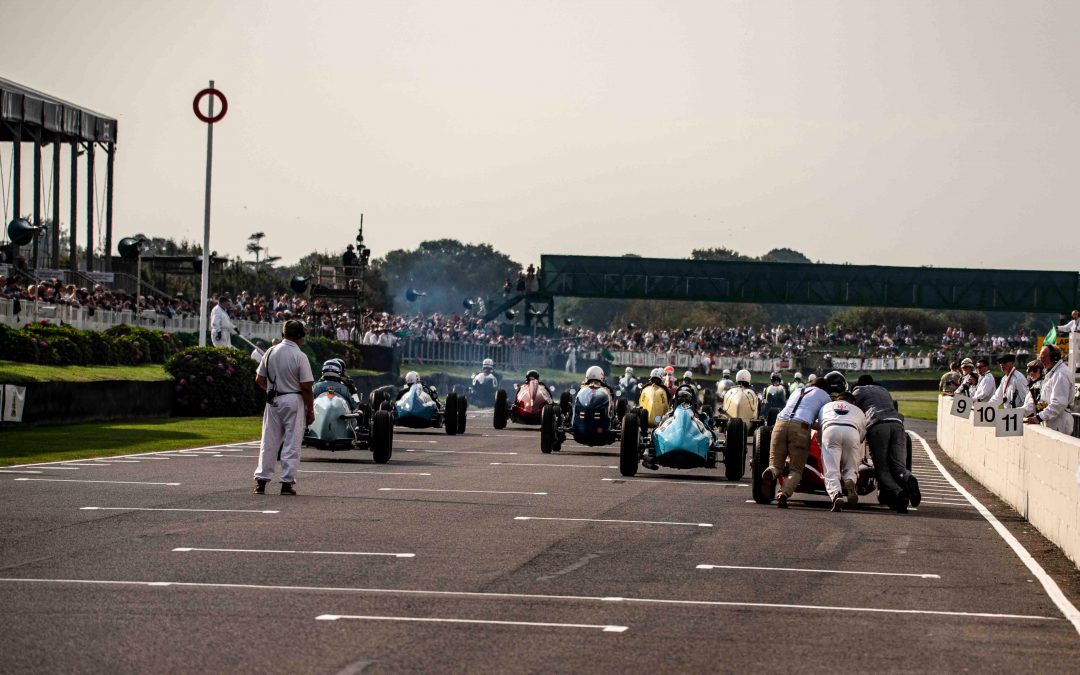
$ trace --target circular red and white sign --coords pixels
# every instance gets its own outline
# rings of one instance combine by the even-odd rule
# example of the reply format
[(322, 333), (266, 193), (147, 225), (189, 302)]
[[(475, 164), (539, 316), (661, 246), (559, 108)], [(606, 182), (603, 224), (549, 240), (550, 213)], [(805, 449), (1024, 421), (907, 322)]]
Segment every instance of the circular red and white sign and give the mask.
[[(196, 116), (202, 121), (209, 124), (215, 123), (221, 120), (227, 112), (228, 108), (228, 103), (226, 98), (223, 93), (214, 88), (206, 88), (199, 92), (194, 99), (193, 104), (193, 109)], [(220, 104), (220, 111), (212, 116), (205, 115), (200, 109), (200, 104), (203, 98), (209, 95), (216, 98)]]

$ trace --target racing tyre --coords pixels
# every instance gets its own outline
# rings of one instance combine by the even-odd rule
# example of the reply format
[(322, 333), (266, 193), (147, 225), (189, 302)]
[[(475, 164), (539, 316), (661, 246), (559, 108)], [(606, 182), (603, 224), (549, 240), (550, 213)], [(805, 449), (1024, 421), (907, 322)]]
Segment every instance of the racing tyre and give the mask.
[(568, 391), (564, 391), (560, 394), (559, 405), (561, 410), (568, 411), (573, 410), (573, 395)]
[(906, 459), (905, 466), (910, 473), (912, 467), (913, 447), (911, 436), (905, 433), (906, 439)]
[(746, 453), (746, 428), (742, 419), (734, 418), (728, 422), (726, 433), (726, 447), (724, 453), (725, 475), (728, 481), (738, 481), (744, 476)]
[(540, 448), (542, 453), (549, 454), (554, 450), (554, 446), (557, 441), (557, 406), (548, 403), (543, 409), (541, 415), (540, 438)]
[(371, 446), (374, 462), (378, 464), (385, 464), (390, 460), (392, 453), (393, 426), (390, 413), (386, 411), (377, 411), (372, 419), (371, 436)]
[(775, 425), (780, 410), (773, 408), (768, 411), (766, 418), (766, 422), (767, 426), (771, 427)]
[(447, 435), (456, 435), (457, 431), (458, 413), (457, 415), (458, 405), (458, 398), (456, 394), (451, 393), (447, 395), (444, 407), (444, 425)]
[(379, 404), (379, 410), (384, 411), (391, 412), (394, 407), (393, 403), (389, 400), (383, 399)]
[(751, 463), (752, 481), (752, 492), (754, 501), (760, 504), (770, 504), (774, 497), (774, 490), (766, 491), (763, 486), (761, 475), (769, 463), (769, 454), (771, 442), (771, 432), (773, 428), (769, 425), (757, 427), (754, 433), (754, 441), (755, 447)]
[(463, 395), (458, 398), (457, 413), (457, 434), (464, 434), (466, 429), (466, 421), (467, 417), (468, 401), (466, 397)]
[(493, 414), (493, 422), (495, 430), (500, 430), (506, 427), (508, 419), (508, 405), (507, 400), (508, 396), (506, 390), (500, 388), (496, 393)]
[(620, 446), (620, 472), (622, 476), (632, 477), (636, 475), (639, 462), (639, 416), (632, 414), (623, 418)]
[(620, 399), (616, 401), (616, 405), (615, 410), (616, 420), (620, 423), (625, 416), (627, 411), (628, 406), (628, 402), (624, 399)]

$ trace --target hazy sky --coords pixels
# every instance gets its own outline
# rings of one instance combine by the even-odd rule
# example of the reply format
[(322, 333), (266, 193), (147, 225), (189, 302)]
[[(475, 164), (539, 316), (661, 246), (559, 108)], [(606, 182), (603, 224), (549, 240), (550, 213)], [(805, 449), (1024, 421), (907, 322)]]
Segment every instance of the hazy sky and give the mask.
[[(785, 245), (827, 262), (1060, 269), (1078, 269), (1076, 157), (1080, 156), (1080, 2), (963, 0), (893, 1), (474, 1), (4, 0), (0, 30), (0, 75), (119, 119), (115, 238), (139, 231), (201, 240), (206, 127), (191, 112), (192, 96), (212, 78), (230, 99), (229, 115), (216, 127), (212, 249), (239, 255), (250, 232), (264, 230), (271, 252), (289, 262), (314, 249), (339, 250), (354, 237), (361, 211), (374, 255), (442, 236), (489, 243), (525, 264), (545, 253), (620, 254), (683, 257), (694, 247), (725, 246), (754, 255)], [(0, 147), (6, 177), (11, 146)]]

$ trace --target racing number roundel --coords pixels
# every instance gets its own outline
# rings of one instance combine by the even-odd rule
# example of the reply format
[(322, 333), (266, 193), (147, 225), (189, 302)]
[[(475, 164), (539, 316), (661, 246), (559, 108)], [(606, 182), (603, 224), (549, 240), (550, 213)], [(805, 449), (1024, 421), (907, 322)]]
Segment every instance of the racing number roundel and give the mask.
[[(196, 116), (202, 121), (209, 124), (215, 123), (221, 120), (227, 112), (228, 108), (228, 102), (225, 96), (218, 90), (214, 88), (206, 88), (197, 93), (193, 101), (193, 109)], [(200, 103), (205, 96), (213, 96), (220, 102), (220, 111), (213, 116), (205, 115), (200, 109)]]

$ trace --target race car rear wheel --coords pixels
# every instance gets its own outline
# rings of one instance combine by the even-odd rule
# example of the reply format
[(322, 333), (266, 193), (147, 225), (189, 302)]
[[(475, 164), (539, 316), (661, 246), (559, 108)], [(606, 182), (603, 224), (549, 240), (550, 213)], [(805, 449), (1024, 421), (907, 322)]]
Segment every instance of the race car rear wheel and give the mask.
[(509, 413), (508, 405), (507, 401), (508, 397), (506, 390), (500, 388), (496, 393), (493, 414), (493, 422), (495, 430), (500, 430), (505, 428), (507, 424)]
[(628, 407), (628, 402), (624, 399), (618, 399), (616, 403), (615, 411), (617, 423), (621, 423), (621, 420), (625, 417)]
[(393, 424), (390, 413), (386, 411), (377, 411), (372, 419), (371, 436), (371, 447), (375, 464), (385, 464), (390, 460), (392, 453)]
[(742, 419), (734, 418), (727, 423), (726, 438), (726, 445), (724, 453), (725, 475), (728, 481), (738, 481), (744, 476), (746, 453), (746, 428)]
[(468, 403), (467, 399), (463, 394), (458, 398), (457, 423), (457, 433), (464, 434), (466, 427)]
[(770, 504), (774, 497), (773, 490), (765, 491), (762, 480), (762, 474), (769, 465), (769, 458), (772, 427), (767, 425), (758, 427), (754, 433), (754, 441), (755, 447), (751, 462), (752, 482), (752, 492), (754, 500), (759, 504)]
[(906, 459), (905, 466), (910, 473), (912, 466), (913, 449), (912, 440), (911, 436), (905, 433), (906, 439)]
[(557, 414), (557, 407), (553, 404), (548, 404), (542, 410), (541, 417), (540, 440), (540, 448), (542, 453), (549, 454), (553, 451), (557, 438), (557, 431), (556, 427), (558, 415)]
[(444, 426), (445, 430), (448, 435), (456, 435), (458, 418), (457, 412), (458, 406), (458, 399), (457, 395), (453, 393), (449, 393), (446, 398), (444, 408)]
[(633, 413), (623, 418), (620, 445), (620, 472), (622, 476), (632, 477), (636, 475), (640, 458), (639, 449), (639, 417)]

